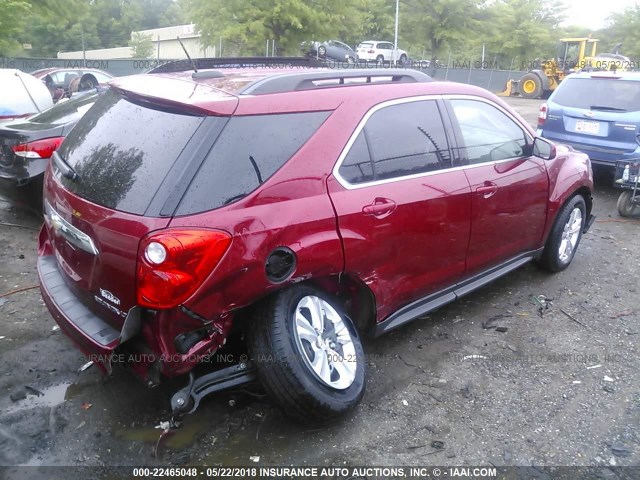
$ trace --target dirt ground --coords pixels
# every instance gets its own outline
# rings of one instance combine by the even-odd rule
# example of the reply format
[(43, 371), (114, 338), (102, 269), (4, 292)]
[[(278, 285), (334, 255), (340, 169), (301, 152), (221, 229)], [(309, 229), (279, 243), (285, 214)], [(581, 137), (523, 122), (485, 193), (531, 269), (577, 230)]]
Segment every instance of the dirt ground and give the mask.
[[(152, 455), (160, 431), (153, 427), (169, 417), (170, 385), (150, 391), (123, 370), (107, 379), (94, 368), (77, 373), (85, 359), (58, 330), (35, 289), (0, 297), (0, 465), (304, 465), (603, 465), (640, 465), (640, 359), (638, 350), (640, 298), (638, 240), (640, 220), (621, 220), (616, 211), (617, 194), (608, 175), (598, 175), (595, 196), (596, 223), (584, 238), (570, 269), (552, 276), (529, 264), (487, 287), (375, 341), (365, 343), (369, 373), (366, 397), (355, 413), (337, 425), (312, 431), (290, 423), (269, 401), (253, 391), (230, 392), (209, 397), (175, 434), (160, 446), (158, 459)], [(24, 191), (0, 184), (0, 294), (36, 284), (36, 235), (40, 220), (36, 187)], [(509, 99), (528, 122), (535, 122), (539, 101)], [(552, 306), (540, 317), (533, 295), (553, 299)], [(483, 327), (489, 320), (502, 331)]]

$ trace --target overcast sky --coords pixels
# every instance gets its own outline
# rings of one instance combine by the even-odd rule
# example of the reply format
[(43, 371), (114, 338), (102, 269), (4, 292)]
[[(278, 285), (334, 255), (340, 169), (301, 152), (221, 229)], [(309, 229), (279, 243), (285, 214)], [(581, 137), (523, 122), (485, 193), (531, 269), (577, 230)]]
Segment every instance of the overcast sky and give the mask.
[(567, 5), (565, 25), (579, 25), (589, 27), (595, 30), (604, 27), (607, 19), (612, 13), (620, 11), (628, 7), (639, 3), (639, 0), (565, 0), (565, 4)]

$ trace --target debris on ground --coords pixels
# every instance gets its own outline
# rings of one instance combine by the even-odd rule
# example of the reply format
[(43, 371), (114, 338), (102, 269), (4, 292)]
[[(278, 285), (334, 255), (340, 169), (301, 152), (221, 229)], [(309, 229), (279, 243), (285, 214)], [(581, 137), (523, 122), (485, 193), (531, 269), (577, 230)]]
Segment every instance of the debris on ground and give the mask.
[(434, 440), (431, 444), (431, 447), (437, 449), (443, 449), (445, 444), (443, 441), (438, 440)]
[(44, 393), (37, 389), (28, 385), (24, 385), (26, 386), (24, 387), (27, 393), (38, 396), (44, 396)]
[(608, 376), (604, 376), (603, 380), (606, 382), (610, 382), (610, 383), (614, 382), (614, 379)]
[(562, 313), (570, 319), (576, 323), (586, 328), (588, 326), (578, 320), (570, 314), (565, 311), (566, 310), (560, 309), (561, 313)]
[(587, 370), (595, 369), (600, 368), (603, 366), (600, 364), (598, 364), (596, 365), (586, 367)]
[(93, 405), (92, 403), (84, 402), (81, 404), (81, 408), (85, 410), (86, 410), (90, 409)]
[(260, 456), (250, 456), (249, 459), (253, 462), (258, 463), (260, 460)]
[(17, 402), (26, 398), (27, 394), (26, 390), (23, 388), (20, 389), (13, 392), (9, 395), (10, 399), (14, 402)]
[(505, 318), (510, 318), (513, 316), (510, 314), (498, 314), (491, 317), (482, 323), (482, 328), (486, 330), (487, 329), (495, 329), (500, 328), (493, 325), (493, 323), (497, 321), (498, 320)]
[(463, 361), (465, 360), (469, 360), (474, 359), (472, 360), (479, 359), (486, 359), (487, 357), (482, 355), (474, 354), (470, 355), (468, 355), (463, 357)]
[(632, 451), (628, 448), (623, 445), (617, 444), (615, 444), (611, 446), (611, 451), (614, 456), (621, 457), (627, 457), (631, 455)]
[(538, 306), (537, 310), (540, 317), (543, 317), (550, 312), (553, 306), (553, 299), (549, 298), (544, 295), (532, 295), (531, 297), (534, 303)]
[(94, 363), (93, 361), (89, 361), (83, 365), (78, 369), (78, 373), (84, 372), (86, 370), (91, 367)]
[(508, 328), (505, 326), (499, 326), (495, 328), (496, 333), (497, 332), (504, 333), (508, 331)]
[(402, 402), (404, 406), (408, 406), (409, 405), (407, 401), (408, 400), (402, 399)]

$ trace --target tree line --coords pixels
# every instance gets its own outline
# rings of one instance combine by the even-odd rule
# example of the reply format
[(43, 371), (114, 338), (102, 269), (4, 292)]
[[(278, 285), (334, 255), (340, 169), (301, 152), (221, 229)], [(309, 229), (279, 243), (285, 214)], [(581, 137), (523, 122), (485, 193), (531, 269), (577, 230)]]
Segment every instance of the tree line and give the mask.
[[(194, 22), (207, 45), (218, 45), (222, 38), (224, 55), (264, 55), (267, 41), (274, 42), (278, 55), (299, 55), (302, 41), (336, 39), (355, 47), (360, 41), (370, 39), (393, 40), (396, 0), (0, 0), (0, 56), (56, 57), (56, 52), (132, 45), (140, 58), (152, 54), (150, 39), (130, 36), (133, 31)], [(640, 59), (640, 6), (636, 5), (611, 15), (605, 28), (595, 31), (576, 26), (561, 27), (565, 14), (562, 3), (552, 0), (400, 0), (399, 47), (407, 50), (412, 58), (446, 61), (450, 58), (474, 62), (479, 60), (484, 46), (485, 61), (507, 68), (526, 62), (554, 57), (558, 38), (592, 36), (601, 40), (599, 52), (611, 51), (615, 44), (623, 43), (620, 52), (635, 60)]]

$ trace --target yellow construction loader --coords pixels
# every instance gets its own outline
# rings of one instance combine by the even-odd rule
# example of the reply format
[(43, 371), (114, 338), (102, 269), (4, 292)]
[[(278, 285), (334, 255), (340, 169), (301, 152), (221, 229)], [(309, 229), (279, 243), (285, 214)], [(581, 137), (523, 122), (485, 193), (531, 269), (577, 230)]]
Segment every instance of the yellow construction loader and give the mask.
[(514, 96), (519, 95), (525, 98), (539, 98), (548, 96), (568, 74), (582, 70), (626, 70), (632, 68), (629, 58), (617, 53), (620, 44), (616, 46), (613, 53), (596, 54), (597, 44), (599, 39), (588, 38), (568, 38), (560, 39), (558, 46), (558, 53), (556, 58), (540, 62), (536, 60), (529, 62), (524, 62), (521, 68), (529, 71), (518, 80), (509, 79), (503, 92), (498, 93), (499, 96)]

